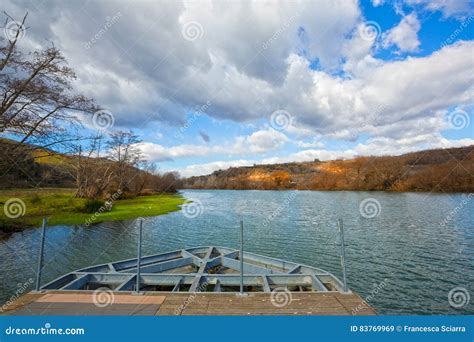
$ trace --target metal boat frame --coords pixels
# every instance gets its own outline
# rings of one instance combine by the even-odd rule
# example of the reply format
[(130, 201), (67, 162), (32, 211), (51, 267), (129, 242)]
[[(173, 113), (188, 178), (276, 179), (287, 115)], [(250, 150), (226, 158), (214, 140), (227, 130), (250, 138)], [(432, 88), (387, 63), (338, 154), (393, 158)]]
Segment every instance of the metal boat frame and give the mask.
[[(41, 287), (41, 290), (88, 291), (104, 287), (116, 292), (139, 291), (150, 292), (208, 292), (221, 293), (238, 292), (242, 281), (244, 292), (271, 292), (276, 289), (283, 288), (288, 291), (335, 292), (350, 293), (350, 290), (344, 291), (344, 284), (332, 274), (321, 269), (247, 252), (241, 254), (240, 250), (225, 247), (207, 246), (176, 250), (170, 252), (125, 260), (88, 267), (67, 274), (56, 279)], [(240, 274), (241, 266), (243, 270), (242, 277)], [(243, 255), (243, 262), (241, 265), (241, 255)]]

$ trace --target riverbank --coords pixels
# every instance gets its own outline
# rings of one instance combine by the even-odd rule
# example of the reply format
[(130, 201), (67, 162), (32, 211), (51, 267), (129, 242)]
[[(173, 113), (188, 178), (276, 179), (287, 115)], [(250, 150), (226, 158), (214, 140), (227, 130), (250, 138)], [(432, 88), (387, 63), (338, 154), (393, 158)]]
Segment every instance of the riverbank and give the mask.
[(225, 170), (218, 170), (208, 175), (196, 176), (182, 179), (181, 188), (186, 189), (258, 190), (287, 190), (346, 191), (432, 192), (449, 193), (474, 193), (474, 183), (472, 175), (474, 171), (474, 145), (466, 147), (422, 151), (396, 156), (361, 157), (352, 159), (340, 160), (293, 162), (278, 164), (265, 164), (249, 166), (232, 167)]
[(156, 216), (179, 210), (185, 199), (178, 194), (153, 194), (145, 196), (139, 196), (129, 199), (117, 200), (113, 202), (111, 210), (103, 207), (93, 211), (87, 210), (87, 199), (75, 198), (73, 189), (44, 188), (42, 189), (20, 189), (0, 191), (0, 203), (4, 209), (0, 211), (0, 232), (10, 232), (33, 226), (39, 226), (43, 218), (47, 217), (49, 225), (65, 224), (70, 225), (87, 225), (99, 222), (110, 221), (128, 220), (140, 217)]

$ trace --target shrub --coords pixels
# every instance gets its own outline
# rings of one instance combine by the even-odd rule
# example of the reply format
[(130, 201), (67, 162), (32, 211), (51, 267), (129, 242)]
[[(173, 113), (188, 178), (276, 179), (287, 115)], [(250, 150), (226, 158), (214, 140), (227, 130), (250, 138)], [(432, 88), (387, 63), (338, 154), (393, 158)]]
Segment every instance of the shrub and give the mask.
[(106, 202), (102, 200), (96, 199), (87, 199), (83, 207), (83, 212), (88, 213), (94, 213), (98, 211), (101, 207), (105, 207), (106, 206)]

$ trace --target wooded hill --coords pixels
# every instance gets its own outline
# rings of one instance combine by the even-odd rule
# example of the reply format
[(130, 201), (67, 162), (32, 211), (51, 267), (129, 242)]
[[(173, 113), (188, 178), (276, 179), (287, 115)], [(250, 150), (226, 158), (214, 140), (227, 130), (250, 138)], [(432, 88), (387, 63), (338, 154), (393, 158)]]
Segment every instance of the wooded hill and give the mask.
[(226, 170), (219, 170), (209, 175), (192, 177), (183, 180), (183, 187), (193, 189), (289, 189), (312, 190), (365, 190), (410, 191), (461, 192), (474, 192), (474, 145), (467, 147), (429, 150), (405, 154), (400, 156), (360, 157), (348, 160), (319, 161), (265, 165), (256, 165), (249, 167), (233, 167)]
[[(75, 154), (62, 154), (49, 149), (30, 144), (19, 145), (16, 141), (0, 137), (0, 189), (29, 188), (72, 188), (95, 191), (106, 184), (108, 188), (103, 189), (101, 196), (88, 196), (88, 194), (79, 194), (79, 197), (107, 197), (107, 193), (114, 192), (110, 189), (121, 189), (126, 194), (144, 194), (148, 192), (175, 192), (179, 182), (177, 173), (159, 173), (157, 169), (149, 167), (145, 169), (141, 169), (132, 165), (124, 165), (121, 170), (124, 180), (119, 186), (115, 172), (122, 167), (118, 162), (105, 157), (95, 158), (85, 154), (81, 155)], [(79, 186), (79, 182), (87, 182), (87, 186)], [(111, 178), (106, 183), (103, 178)]]
[[(233, 167), (226, 170), (219, 170), (209, 175), (193, 177), (178, 180), (176, 174), (161, 174), (135, 169), (130, 171), (134, 173), (133, 180), (128, 186), (134, 191), (162, 191), (166, 188), (172, 191), (177, 187), (193, 189), (260, 189), (265, 190), (278, 189), (323, 190), (375, 190), (398, 191), (474, 192), (474, 145), (468, 147), (422, 151), (396, 156), (370, 157), (360, 157), (348, 160), (319, 161), (277, 164), (257, 165), (246, 167)], [(76, 184), (74, 166), (77, 162), (77, 157), (59, 153), (32, 145), (24, 145), (14, 154), (10, 152), (17, 144), (14, 140), (0, 139), (0, 189), (44, 187), (56, 187), (75, 188)], [(95, 158), (90, 167), (97, 171), (97, 178), (101, 177), (100, 169), (113, 162), (104, 158)]]

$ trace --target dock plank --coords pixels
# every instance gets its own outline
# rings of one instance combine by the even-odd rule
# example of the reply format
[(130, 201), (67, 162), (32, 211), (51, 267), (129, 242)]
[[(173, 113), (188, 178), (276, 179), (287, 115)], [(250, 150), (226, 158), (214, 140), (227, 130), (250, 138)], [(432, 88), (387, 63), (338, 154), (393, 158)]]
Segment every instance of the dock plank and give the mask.
[(29, 293), (19, 298), (5, 308), (1, 315), (166, 315), (170, 316), (177, 315), (375, 315), (376, 311), (361, 299), (358, 295), (353, 293), (343, 294), (336, 292), (292, 292), (290, 298), (281, 305), (272, 302), (271, 293), (252, 293), (247, 296), (241, 297), (233, 293), (167, 293), (163, 292), (146, 293), (141, 296), (133, 295), (129, 292), (121, 293), (114, 293), (113, 303), (103, 307), (93, 304), (92, 292), (76, 291), (67, 292), (61, 291), (48, 291), (41, 293)]

